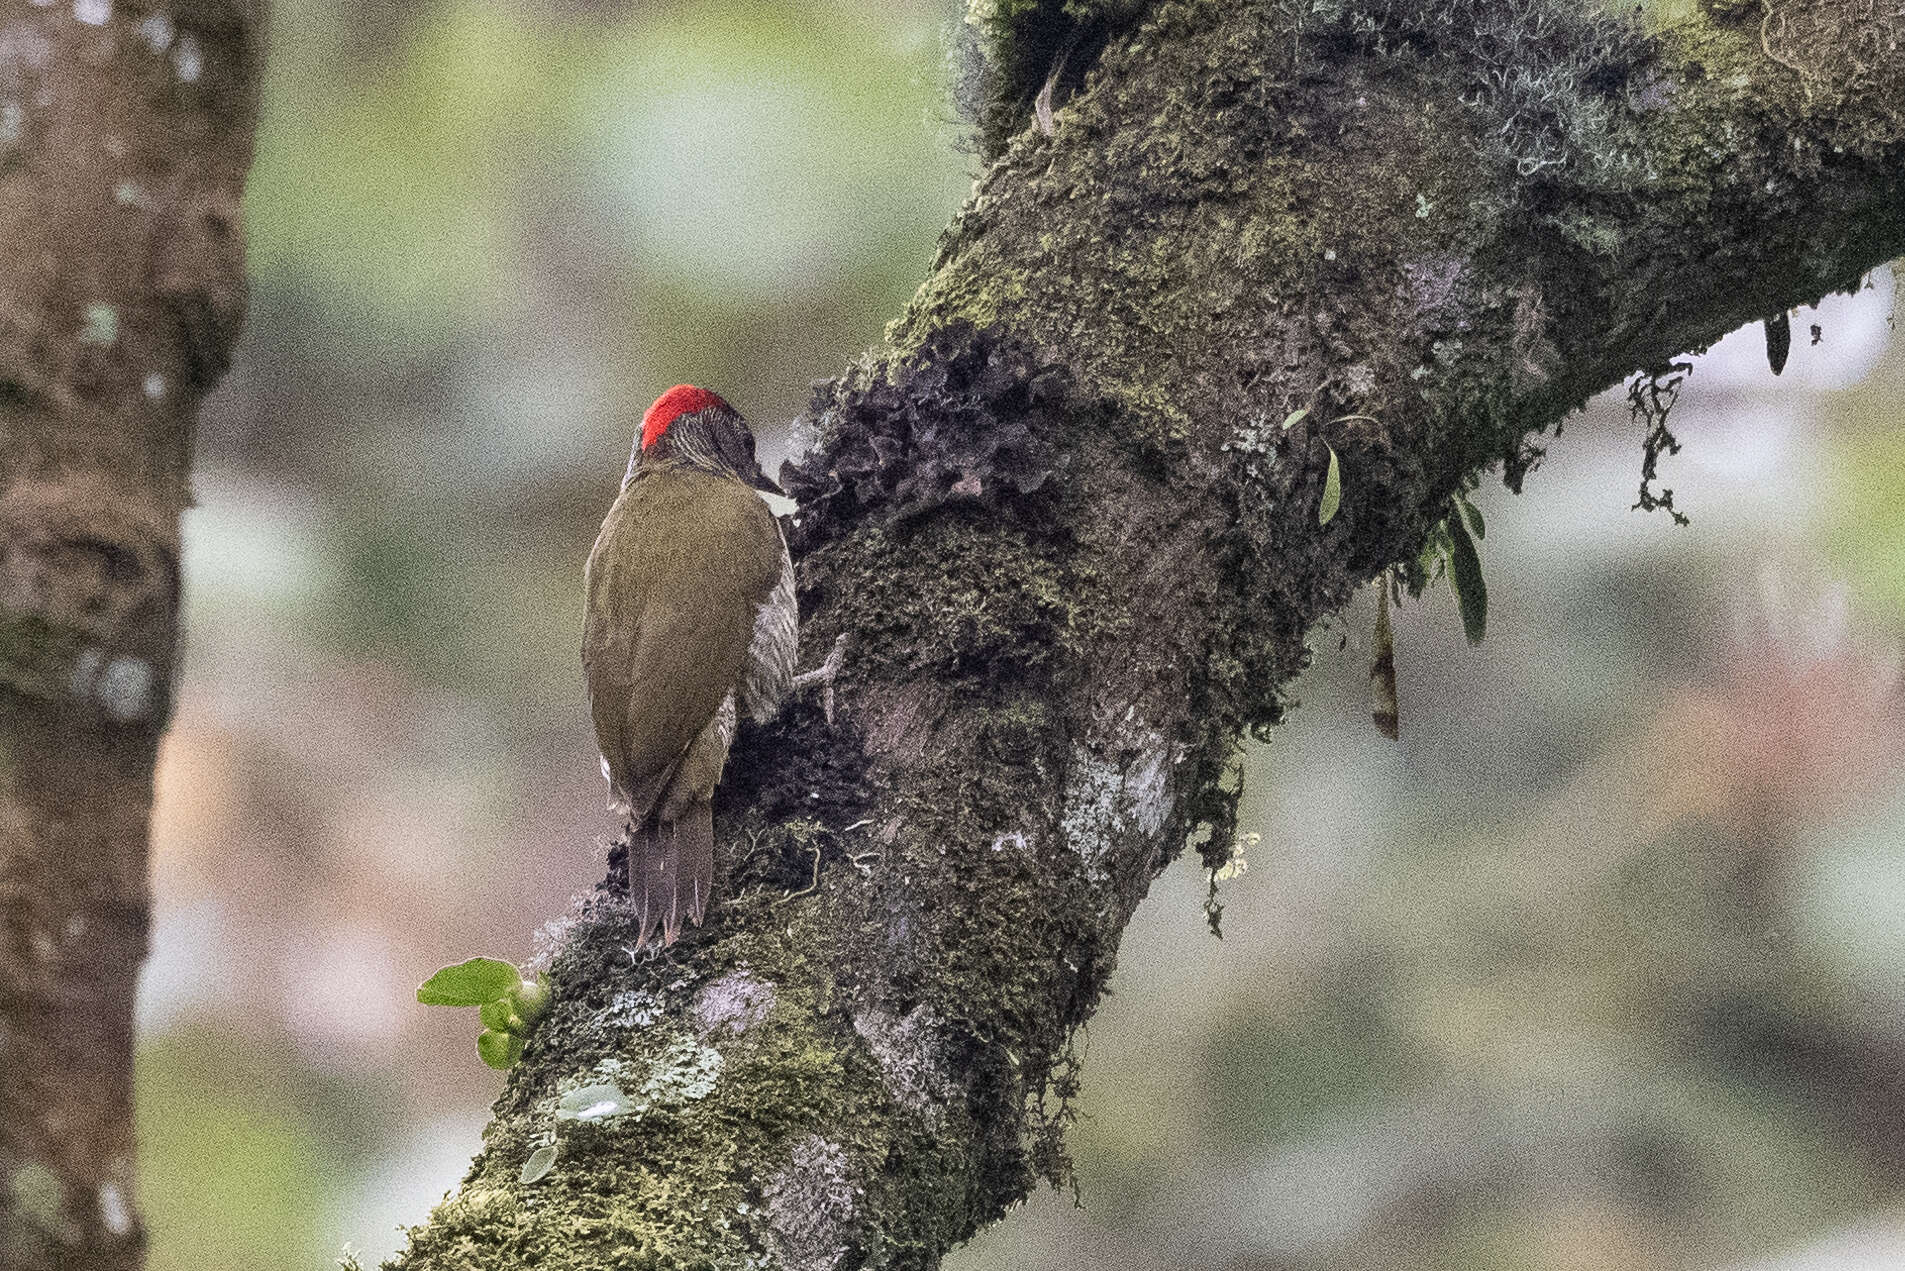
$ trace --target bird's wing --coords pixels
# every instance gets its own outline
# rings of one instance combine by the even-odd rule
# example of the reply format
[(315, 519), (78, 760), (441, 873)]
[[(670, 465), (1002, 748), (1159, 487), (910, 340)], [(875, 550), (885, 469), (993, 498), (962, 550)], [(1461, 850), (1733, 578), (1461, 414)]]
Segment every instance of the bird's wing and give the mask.
[(775, 715), (792, 684), (798, 653), (798, 613), (795, 576), (784, 538), (780, 547), (780, 572), (775, 587), (756, 613), (751, 643), (739, 687), (741, 704), (757, 723), (765, 723)]
[(613, 778), (631, 801), (631, 812), (638, 820), (651, 813), (662, 780), (739, 681), (759, 609), (779, 580), (783, 550), (777, 523), (763, 501), (742, 482), (681, 467), (642, 473), (622, 492), (608, 514), (586, 567), (587, 602), (582, 653), (597, 737)]

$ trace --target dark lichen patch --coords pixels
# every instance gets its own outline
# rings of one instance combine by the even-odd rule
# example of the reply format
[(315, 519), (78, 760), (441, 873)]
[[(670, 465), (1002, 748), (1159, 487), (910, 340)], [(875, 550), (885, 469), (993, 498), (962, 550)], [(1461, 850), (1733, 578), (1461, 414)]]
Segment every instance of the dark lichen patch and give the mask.
[[(724, 890), (732, 896), (754, 885), (787, 892), (807, 885), (817, 853), (832, 858), (840, 851), (842, 829), (863, 819), (877, 792), (869, 773), (861, 722), (843, 709), (830, 724), (816, 704), (791, 703), (774, 722), (764, 728), (745, 723), (736, 736), (715, 802), (721, 870), (732, 881)], [(865, 674), (850, 653), (847, 679)]]
[(791, 542), (797, 553), (807, 554), (836, 535), (842, 524), (859, 524), (872, 511), (894, 525), (950, 503), (993, 505), (1036, 519), (1038, 493), (1062, 474), (1054, 440), (1065, 408), (1067, 374), (1019, 344), (964, 322), (954, 322), (936, 331), (906, 358), (873, 364), (847, 384), (824, 384), (798, 426), (815, 436), (816, 444), (803, 459), (783, 466), (782, 485), (802, 505)]
[(803, 504), (790, 541), (799, 559), (803, 608), (827, 613), (827, 625), (813, 636), (825, 640), (835, 629), (853, 632), (847, 679), (897, 673), (1012, 683), (1035, 679), (1079, 645), (1092, 583), (1067, 570), (1069, 547), (1053, 528), (1070, 486), (1070, 459), (1054, 440), (1084, 406), (1070, 398), (1066, 377), (1020, 343), (964, 322), (953, 322), (901, 357), (863, 367), (840, 387), (822, 390), (804, 422), (817, 441), (810, 455), (783, 472), (783, 482)]

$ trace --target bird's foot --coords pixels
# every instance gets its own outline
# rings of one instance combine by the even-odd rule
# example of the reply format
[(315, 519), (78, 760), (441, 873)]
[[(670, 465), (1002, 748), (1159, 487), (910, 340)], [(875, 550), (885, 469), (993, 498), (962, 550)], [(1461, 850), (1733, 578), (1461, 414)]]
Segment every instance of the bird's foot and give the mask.
[(818, 685), (820, 689), (822, 709), (829, 726), (834, 722), (834, 682), (844, 660), (844, 652), (848, 642), (848, 633), (842, 632), (836, 639), (825, 660), (818, 669), (795, 675), (791, 686), (794, 692), (804, 692)]

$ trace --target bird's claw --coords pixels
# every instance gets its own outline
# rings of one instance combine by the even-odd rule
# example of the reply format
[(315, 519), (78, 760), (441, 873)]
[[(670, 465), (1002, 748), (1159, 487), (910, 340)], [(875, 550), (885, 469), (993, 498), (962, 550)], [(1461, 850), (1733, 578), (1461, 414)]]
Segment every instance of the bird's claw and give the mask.
[(848, 633), (842, 632), (837, 637), (823, 664), (814, 670), (796, 675), (791, 686), (798, 693), (819, 685), (821, 690), (821, 704), (826, 721), (831, 726), (834, 721), (834, 682), (844, 660), (844, 652), (848, 642)]

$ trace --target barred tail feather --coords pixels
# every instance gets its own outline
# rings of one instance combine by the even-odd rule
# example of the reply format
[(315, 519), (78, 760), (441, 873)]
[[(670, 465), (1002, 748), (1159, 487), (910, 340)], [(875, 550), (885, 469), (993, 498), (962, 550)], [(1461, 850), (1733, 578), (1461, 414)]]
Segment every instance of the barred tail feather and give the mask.
[[(629, 826), (628, 897), (638, 923), (635, 947), (639, 949), (648, 946), (662, 920), (663, 876), (668, 870), (662, 827), (654, 823)], [(672, 896), (672, 884), (665, 891)]]
[(701, 801), (691, 806), (674, 825), (679, 852), (679, 869), (676, 880), (676, 897), (688, 920), (698, 927), (703, 922), (711, 895), (714, 871), (714, 843), (711, 801)]
[(672, 945), (679, 936), (684, 917), (697, 926), (704, 920), (713, 880), (712, 804), (703, 800), (688, 807), (679, 819), (631, 827), (629, 858), (629, 898), (638, 918), (637, 948), (648, 946), (659, 928), (662, 946)]

